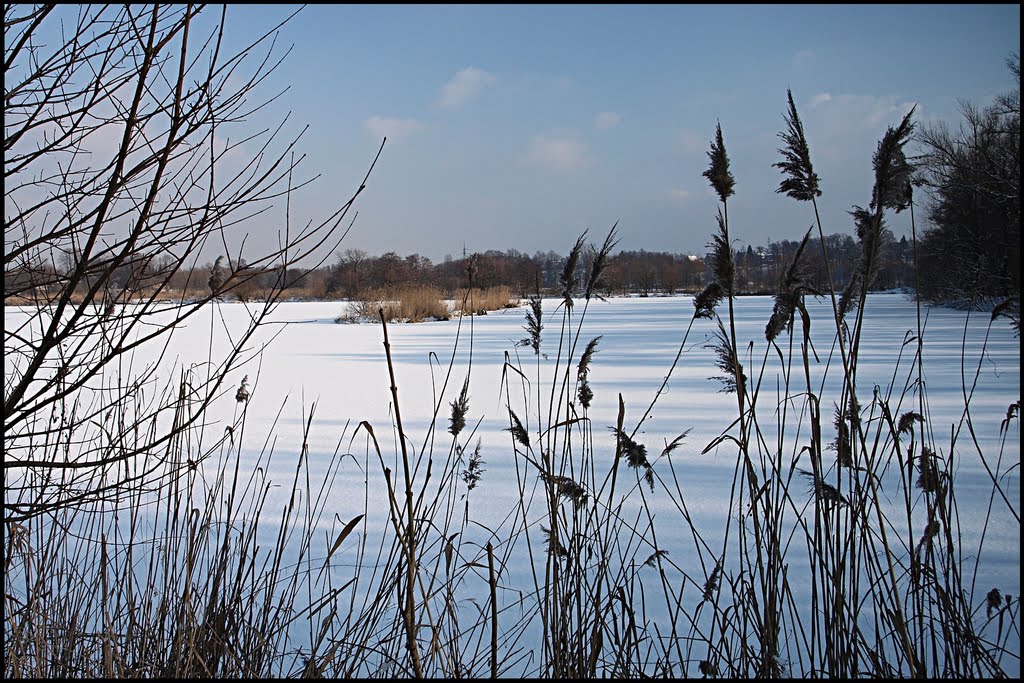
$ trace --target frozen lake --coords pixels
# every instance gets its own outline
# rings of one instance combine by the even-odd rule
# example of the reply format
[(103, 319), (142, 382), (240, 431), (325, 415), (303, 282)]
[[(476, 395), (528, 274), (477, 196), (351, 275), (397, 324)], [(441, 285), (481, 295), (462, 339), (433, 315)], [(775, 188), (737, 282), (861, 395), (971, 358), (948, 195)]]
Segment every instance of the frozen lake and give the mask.
[[(513, 448), (507, 405), (522, 419), (533, 436), (568, 415), (564, 405), (548, 423), (552, 382), (561, 343), (578, 338), (569, 376), (574, 387), (579, 354), (592, 338), (600, 336), (588, 375), (594, 398), (585, 418), (595, 461), (609, 469), (615, 453), (614, 427), (622, 397), (625, 432), (632, 433), (665, 380), (693, 314), (691, 297), (591, 300), (579, 328), (585, 301), (575, 303), (568, 333), (562, 337), (563, 311), (558, 300), (545, 299), (540, 357), (523, 345), (526, 306), (459, 320), (388, 326), (402, 419), (410, 444), (421, 458), (414, 489), (424, 481), (427, 458), (446, 461), (453, 442), (447, 426), (451, 407), (468, 375), (469, 409), (459, 443), (469, 453), (479, 443), (484, 472), (472, 492), (456, 477), (458, 507), (443, 514), (468, 547), (494, 542), (503, 584), (510, 591), (531, 588), (534, 578), (516, 530), (524, 492), (538, 497), (522, 510), (534, 543), (545, 514), (536, 474)], [(306, 425), (311, 477), (332, 476), (325, 512), (335, 526), (365, 513), (365, 535), (389, 528), (380, 464), (357, 425), (364, 420), (375, 428), (387, 467), (401, 477), (388, 370), (380, 324), (337, 324), (344, 302), (285, 302), (250, 345), (251, 351), (273, 338), (266, 349), (232, 376), (226, 396), (209, 411), (211, 435), (222, 431), (237, 409), (232, 394), (245, 374), (252, 383), (241, 456), (256, 458), (268, 441), (274, 445), (269, 477), (285, 485), (292, 480)], [(999, 426), (1020, 394), (1020, 344), (1004, 318), (989, 326), (988, 314), (927, 307), (922, 312), (927, 427), (939, 456), (954, 456), (961, 533), (977, 606), (992, 587), (1020, 596), (1020, 526), (999, 502), (990, 503), (992, 483), (977, 451), (985, 454), (995, 472), (1017, 515), (1020, 508), (1019, 421), (1012, 421), (1004, 444)], [(728, 442), (703, 452), (736, 418), (736, 396), (720, 392), (713, 350), (715, 322), (695, 320), (670, 382), (632, 438), (645, 446), (655, 473), (679, 492), (672, 496), (661, 485), (652, 491), (624, 466), (618, 474), (634, 488), (644, 487), (645, 512), (627, 507), (639, 525), (654, 521), (658, 546), (682, 573), (704, 576), (710, 553), (695, 549), (689, 526), (681, 518), (679, 499), (709, 548), (721, 547), (736, 464), (736, 447)], [(867, 407), (876, 393), (889, 402), (893, 417), (918, 409), (914, 356), (916, 321), (914, 304), (901, 294), (870, 294), (858, 373), (858, 399)], [(802, 400), (782, 401), (782, 372), (775, 350), (767, 350), (763, 329), (772, 311), (772, 297), (743, 297), (736, 300), (736, 332), (750, 386), (759, 385), (757, 405), (769, 450), (777, 450), (784, 462), (807, 470), (807, 418), (799, 413)], [(823, 443), (836, 437), (832, 422), (841, 372), (830, 301), (808, 301), (812, 322), (812, 391), (821, 396)], [(182, 366), (222, 354), (229, 336), (247, 321), (245, 304), (220, 304), (176, 332), (172, 349)], [(646, 533), (635, 551), (640, 563), (656, 548)], [(657, 457), (669, 442), (685, 432), (685, 438), (668, 459)], [(965, 385), (970, 395), (971, 439), (965, 424)], [(597, 471), (589, 478), (591, 490), (601, 483), (607, 471)], [(801, 368), (795, 367), (796, 390), (806, 390)], [(329, 462), (349, 453), (335, 473), (329, 475)], [(287, 497), (282, 487), (279, 500), (271, 499), (270, 510), (279, 509)], [(7, 308), (4, 323), (10, 325), (20, 312)], [(790, 338), (783, 333), (777, 340), (785, 355)], [(802, 481), (793, 495), (810, 497)], [(570, 461), (566, 473), (585, 478)], [(995, 510), (981, 535), (989, 505)], [(823, 460), (834, 463), (835, 452), (827, 451)], [(353, 563), (355, 548), (343, 549)]]

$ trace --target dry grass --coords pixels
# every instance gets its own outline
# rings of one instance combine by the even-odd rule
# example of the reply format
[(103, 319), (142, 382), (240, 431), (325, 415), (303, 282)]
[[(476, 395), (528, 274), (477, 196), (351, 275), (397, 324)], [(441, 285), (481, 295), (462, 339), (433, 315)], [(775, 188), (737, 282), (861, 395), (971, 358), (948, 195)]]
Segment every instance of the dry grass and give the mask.
[[(244, 407), (235, 422), (211, 444), (204, 444), (201, 429), (189, 430), (189, 445), (174, 456), (191, 464), (182, 475), (122, 488), (94, 504), (60, 509), (30, 521), (6, 524), (5, 576), (20, 583), (19, 597), (5, 593), (4, 678), (110, 678), (275, 677), (316, 674), (318, 651), (296, 652), (289, 642), (340, 620), (332, 604), (343, 589), (312, 585), (339, 561), (333, 556), (356, 524), (336, 533), (331, 552), (323, 553), (323, 531), (313, 536), (318, 524), (341, 527), (325, 512), (327, 483), (309, 487), (307, 448), (303, 447), (291, 482), (269, 482), (266, 474), (274, 458), (273, 449), (244, 446)], [(304, 504), (265, 510), (271, 490), (283, 486)], [(335, 456), (317, 473), (331, 480), (342, 462)], [(243, 407), (249, 396), (245, 380), (234, 398)], [(259, 534), (269, 534), (278, 541), (266, 544)], [(312, 546), (317, 555), (302, 562)]]
[(452, 314), (441, 290), (431, 286), (410, 286), (393, 289), (380, 289), (367, 291), (360, 300), (351, 302), (349, 310), (338, 318), (336, 322), (379, 321), (379, 311), (383, 308), (387, 322), (420, 322), (434, 320), (449, 320)]
[(485, 288), (486, 289), (474, 288), (470, 289), (460, 288), (455, 291), (454, 297), (456, 313), (462, 315), (469, 313), (478, 314), (485, 314), (490, 311), (519, 307), (520, 301), (518, 296), (514, 295), (510, 287), (504, 285)]

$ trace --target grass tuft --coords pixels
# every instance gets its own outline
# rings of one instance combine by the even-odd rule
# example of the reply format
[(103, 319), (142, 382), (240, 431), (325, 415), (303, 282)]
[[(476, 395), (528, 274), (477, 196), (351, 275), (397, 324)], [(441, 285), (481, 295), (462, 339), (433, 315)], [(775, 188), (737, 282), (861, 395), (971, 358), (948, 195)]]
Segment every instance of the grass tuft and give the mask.
[(440, 289), (429, 286), (414, 286), (395, 289), (370, 290), (364, 293), (361, 299), (350, 303), (349, 310), (337, 318), (335, 322), (370, 322), (379, 321), (382, 308), (387, 322), (417, 322), (450, 320), (452, 313)]
[(456, 314), (461, 315), (471, 314), (482, 315), (488, 312), (518, 307), (520, 303), (519, 297), (513, 294), (511, 288), (507, 286), (495, 286), (482, 289), (478, 288), (461, 288), (456, 290), (454, 296)]

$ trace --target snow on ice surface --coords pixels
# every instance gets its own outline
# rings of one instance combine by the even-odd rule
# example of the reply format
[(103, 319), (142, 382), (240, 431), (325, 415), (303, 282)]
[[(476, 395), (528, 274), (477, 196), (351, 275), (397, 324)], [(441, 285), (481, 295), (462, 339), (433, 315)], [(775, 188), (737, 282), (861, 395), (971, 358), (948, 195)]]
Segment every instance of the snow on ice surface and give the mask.
[[(259, 357), (234, 372), (227, 385), (235, 388), (247, 374), (252, 385), (245, 431), (251, 444), (260, 444), (273, 428), (281, 477), (292, 476), (286, 453), (298, 453), (310, 411), (314, 413), (307, 446), (316, 459), (348, 450), (353, 429), (364, 420), (374, 426), (385, 450), (392, 423), (390, 385), (380, 324), (335, 324), (345, 302), (284, 302), (247, 347), (255, 351), (263, 341), (271, 342)], [(536, 362), (532, 349), (515, 345), (525, 335), (525, 306), (460, 320), (388, 325), (404, 428), (418, 448), (423, 446), (436, 404), (440, 404), (434, 446), (447, 452), (449, 405), (463, 385), (471, 355), (469, 430), (483, 417), (477, 432), (487, 470), (476, 490), (478, 499), (507, 500), (500, 487), (512, 456), (505, 396), (500, 385), (506, 353), (534, 382)], [(633, 430), (668, 371), (693, 312), (690, 297), (631, 298), (589, 302), (570, 374), (588, 340), (601, 335), (588, 375), (595, 397), (589, 414), (597, 443), (615, 448), (607, 429), (615, 424), (620, 392), (625, 403), (627, 432)], [(974, 426), (982, 446), (995, 446), (1008, 405), (1020, 398), (1019, 343), (1004, 320), (995, 322), (984, 359), (977, 358), (989, 327), (986, 313), (968, 314), (944, 308), (926, 308), (923, 314), (925, 345), (924, 371), (932, 424), (939, 447), (949, 444), (951, 425), (958, 424), (963, 411), (962, 374), (970, 387), (975, 373), (979, 376), (970, 401)], [(679, 434), (691, 430), (672, 458), (692, 470), (694, 490), (708, 492), (727, 487), (732, 478), (733, 459), (699, 452), (735, 419), (735, 395), (721, 393), (712, 350), (715, 322), (697, 320), (668, 386), (635, 438), (654, 455)], [(894, 416), (917, 408), (915, 394), (908, 390), (902, 406), (896, 406), (905, 384), (911, 381), (915, 309), (904, 295), (871, 294), (861, 349), (858, 394), (862, 403), (869, 401), (873, 384), (885, 392), (892, 384)], [(753, 383), (765, 355), (764, 326), (771, 314), (772, 297), (741, 297), (736, 300), (737, 330), (741, 351), (746, 373)], [(207, 359), (211, 338), (211, 319), (204, 312), (176, 331), (171, 349), (180, 366)], [(558, 299), (545, 299), (540, 379), (548, 395), (563, 313)], [(831, 302), (823, 299), (809, 303), (815, 349), (823, 366), (833, 354), (831, 375), (838, 376), (838, 349), (832, 348)], [(227, 329), (236, 334), (249, 321), (245, 303), (224, 303), (211, 306), (214, 359), (227, 348)], [(760, 410), (776, 402), (777, 362), (772, 352), (761, 381)], [(226, 399), (213, 407), (211, 417), (228, 421), (236, 406)], [(725, 499), (691, 500), (696, 509), (724, 510)], [(985, 475), (976, 462), (961, 461), (961, 475)], [(830, 430), (833, 406), (822, 404), (823, 429)], [(512, 408), (522, 417), (522, 390), (512, 392)], [(1019, 460), (1019, 438), (1010, 439), (1010, 463)], [(578, 301), (573, 310), (573, 336), (585, 302)], [(454, 347), (455, 361), (447, 386), (443, 386)], [(17, 309), (6, 308), (5, 317), (16, 315)], [(827, 390), (821, 393), (826, 400), (837, 393)], [(903, 356), (894, 373), (897, 353)]]
[[(351, 438), (361, 420), (373, 425), (389, 468), (401, 472), (381, 325), (334, 323), (347, 304), (337, 302), (287, 302), (280, 305), (250, 347), (273, 338), (264, 353), (231, 375), (228, 394), (209, 413), (227, 425), (236, 408), (232, 393), (246, 374), (252, 383), (244, 438), (256, 455), (271, 432), (274, 454), (269, 477), (286, 485), (292, 481), (306, 423), (310, 424), (307, 445), (314, 477), (339, 452), (353, 455), (332, 487), (326, 513), (345, 522), (366, 511), (370, 531), (388, 525), (380, 463), (368, 450), (364, 435)], [(546, 299), (540, 359), (517, 342), (525, 336), (525, 306), (460, 320), (388, 325), (402, 420), (412, 445), (446, 455), (450, 449), (449, 408), (470, 372), (468, 425), (460, 438), (470, 452), (479, 439), (485, 472), (469, 499), (469, 517), (482, 528), (497, 530), (519, 502), (507, 403), (537, 431), (536, 398), (525, 406), (521, 379), (509, 382), (507, 398), (501, 379), (506, 358), (536, 384), (539, 361), (542, 411), (546, 411), (563, 318), (559, 300)], [(978, 443), (993, 463), (1000, 444), (999, 425), (1020, 395), (1020, 345), (1004, 319), (988, 327), (988, 314), (924, 308), (924, 371), (931, 428), (939, 455), (948, 453), (951, 439), (957, 434), (957, 486), (962, 528), (979, 532), (989, 504), (991, 483), (962, 424), (964, 381), (971, 394), (971, 416)], [(688, 511), (712, 548), (720, 545), (735, 465), (735, 448), (703, 449), (736, 418), (736, 395), (721, 393), (711, 349), (716, 323), (697, 320), (666, 389), (635, 436), (653, 459), (677, 435), (690, 431), (672, 455)], [(597, 457), (614, 458), (614, 440), (609, 430), (616, 422), (620, 393), (625, 406), (625, 432), (630, 433), (648, 407), (673, 361), (693, 313), (691, 297), (621, 298), (589, 302), (571, 366), (571, 379), (586, 342), (601, 335), (588, 375), (595, 399), (589, 412)], [(875, 385), (882, 396), (889, 394), (894, 418), (917, 407), (912, 360), (916, 322), (914, 304), (901, 294), (875, 294), (868, 297), (858, 376), (860, 403), (869, 404)], [(769, 423), (780, 400), (778, 360), (773, 349), (767, 355), (764, 328), (772, 310), (772, 297), (741, 297), (736, 300), (737, 332), (743, 365), (751, 384), (761, 381), (758, 408), (769, 439), (778, 438)], [(976, 586), (980, 596), (992, 587), (1020, 596), (1020, 529), (996, 500)], [(226, 347), (226, 330), (240, 330), (248, 320), (245, 304), (223, 302), (176, 331), (172, 347), (180, 365), (204, 360), (210, 347), (212, 315), (214, 358)], [(812, 390), (822, 394), (823, 442), (833, 439), (832, 416), (840, 367), (830, 300), (809, 301), (814, 349), (822, 366), (831, 365), (821, 391), (822, 375), (812, 378)], [(646, 497), (659, 524), (659, 545), (681, 563), (693, 541), (679, 513), (662, 492)], [(1013, 422), (1002, 461), (1003, 487), (1019, 514), (1019, 426)], [(786, 434), (783, 457), (797, 459), (807, 432)], [(572, 340), (586, 302), (576, 301), (571, 317)], [(785, 355), (789, 336), (777, 339)], [(512, 577), (528, 570), (511, 566)], [(437, 407), (436, 430), (429, 431)], [(445, 385), (454, 348), (454, 364)]]
[[(234, 373), (232, 388), (248, 373), (253, 384), (246, 426), (249, 444), (260, 444), (272, 427), (276, 438), (277, 479), (290, 480), (298, 451), (310, 412), (314, 412), (307, 444), (313, 460), (361, 448), (350, 441), (356, 425), (365, 420), (373, 426), (385, 452), (395, 456), (390, 385), (380, 324), (335, 324), (346, 303), (335, 302), (287, 302), (280, 305), (259, 338), (273, 340), (260, 358)], [(506, 354), (534, 382), (536, 361), (531, 348), (515, 345), (525, 335), (525, 306), (459, 320), (388, 325), (403, 426), (417, 448), (423, 447), (435, 406), (439, 404), (433, 449), (447, 453), (449, 407), (470, 371), (468, 427), (462, 438), (483, 418), (470, 446), (479, 438), (486, 471), (471, 498), (471, 515), (486, 525), (498, 522), (514, 505), (514, 465), (501, 377)], [(588, 375), (595, 397), (590, 411), (596, 447), (613, 455), (614, 441), (608, 430), (616, 421), (619, 393), (623, 395), (628, 433), (647, 408), (668, 371), (693, 312), (690, 297), (593, 299), (587, 308), (570, 376), (587, 341), (601, 335)], [(988, 329), (988, 314), (964, 312), (930, 307), (923, 312), (925, 346), (924, 369), (931, 424), (941, 454), (963, 414), (962, 373), (969, 388), (979, 374), (970, 402), (973, 424), (981, 445), (991, 454), (999, 443), (999, 425), (1010, 403), (1020, 399), (1019, 344), (1005, 319), (994, 323), (983, 360), (978, 357)], [(725, 511), (735, 462), (728, 450), (700, 452), (735, 419), (735, 394), (721, 394), (712, 350), (715, 322), (697, 320), (667, 388), (636, 437), (654, 458), (675, 436), (691, 430), (672, 458), (680, 466), (691, 512), (707, 526)], [(917, 408), (915, 392), (903, 390), (915, 377), (912, 362), (916, 321), (913, 304), (902, 294), (874, 294), (868, 299), (857, 390), (862, 404), (870, 401), (873, 384), (885, 395), (891, 384), (893, 417)], [(764, 326), (771, 314), (772, 297), (741, 297), (736, 300), (737, 330), (742, 356), (745, 372), (754, 383), (765, 354)], [(983, 515), (984, 505), (969, 494), (987, 492), (989, 480), (962, 429), (957, 444), (960, 451), (960, 506)], [(563, 318), (559, 299), (545, 299), (540, 378), (546, 403)], [(809, 303), (815, 349), (823, 367), (832, 353), (831, 378), (839, 377), (838, 349), (832, 348), (831, 302), (823, 299)], [(1019, 538), (1000, 537), (998, 528), (986, 541), (989, 561), (1005, 565), (1004, 591), (1019, 595)], [(173, 348), (184, 362), (206, 358), (211, 322), (202, 316), (177, 332)], [(363, 475), (352, 478), (332, 511), (347, 520), (362, 511)], [(773, 351), (761, 380), (760, 410), (767, 416), (777, 402), (778, 364)], [(240, 327), (248, 320), (242, 303), (219, 304), (214, 342), (224, 342), (223, 323)], [(822, 403), (823, 440), (832, 440), (832, 405)], [(1003, 463), (1019, 462), (1019, 438), (1013, 434)], [(521, 386), (513, 383), (512, 408), (525, 419)], [(1008, 495), (1019, 502), (1019, 473), (1014, 473)], [(585, 302), (576, 301), (572, 321), (573, 336)], [(234, 411), (234, 401), (224, 401), (217, 409)], [(536, 408), (531, 404), (531, 432), (536, 430)], [(455, 363), (444, 387), (454, 347)], [(838, 394), (825, 389), (825, 401)]]

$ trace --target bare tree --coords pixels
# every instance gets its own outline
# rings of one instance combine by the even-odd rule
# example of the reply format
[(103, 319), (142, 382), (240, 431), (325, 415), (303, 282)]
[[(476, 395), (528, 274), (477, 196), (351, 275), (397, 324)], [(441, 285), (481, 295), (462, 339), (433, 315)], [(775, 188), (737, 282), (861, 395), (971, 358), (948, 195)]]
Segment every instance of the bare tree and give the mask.
[(929, 198), (927, 215), (930, 225), (921, 239), (920, 260), (922, 295), (931, 300), (959, 302), (972, 305), (993, 297), (1016, 301), (1019, 310), (1020, 268), (1020, 54), (1013, 54), (1006, 61), (1016, 85), (1015, 89), (997, 96), (991, 104), (981, 107), (967, 101), (961, 102), (962, 121), (954, 131), (942, 122), (924, 126), (920, 134), (919, 179)]
[[(288, 216), (295, 191), (316, 178), (298, 179), (297, 136), (285, 137), (285, 122), (255, 131), (252, 119), (283, 93), (261, 96), (259, 86), (283, 61), (275, 42), (282, 22), (235, 53), (227, 54), (223, 41), (226, 12), (190, 5), (6, 5), (4, 11), (4, 68), (5, 304), (22, 304), (19, 315), (4, 316), (4, 510), (8, 521), (30, 517), (59, 507), (115, 497), (124, 487), (148, 484), (196, 463), (203, 455), (183, 437), (217, 396), (235, 390), (222, 385), (229, 371), (243, 361), (252, 335), (273, 309), (287, 282), (276, 280), (251, 310), (251, 322), (227, 353), (202, 369), (184, 368), (171, 380), (163, 366), (132, 367), (133, 351), (154, 344), (165, 357), (175, 328), (247, 281), (274, 268), (283, 273), (300, 260), (318, 267), (337, 247), (351, 226), (347, 215), (366, 182), (326, 218), (293, 229)], [(247, 233), (256, 218), (267, 223), (275, 206), (284, 211), (277, 247), (243, 255)], [(212, 252), (227, 257), (221, 277), (190, 284), (191, 298), (168, 285), (210, 258)]]

